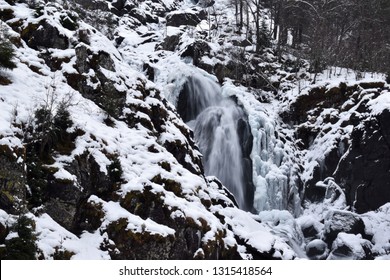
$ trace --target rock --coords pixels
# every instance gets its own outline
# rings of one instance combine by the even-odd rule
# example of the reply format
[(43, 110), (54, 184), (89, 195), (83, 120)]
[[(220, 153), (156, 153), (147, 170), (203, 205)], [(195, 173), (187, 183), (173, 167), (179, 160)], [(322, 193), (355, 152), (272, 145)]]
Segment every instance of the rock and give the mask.
[(254, 197), (255, 187), (253, 183), (253, 164), (251, 158), (252, 149), (253, 143), (253, 138), (247, 115), (242, 111), (242, 117), (238, 121), (237, 128), (238, 132), (239, 140), (241, 146), (243, 166), (243, 176), (245, 188), (244, 193), (245, 204), (248, 208), (243, 210), (252, 211)]
[(202, 57), (205, 55), (210, 54), (211, 49), (207, 42), (202, 40), (196, 40), (195, 42), (187, 46), (181, 54), (181, 57), (191, 57), (193, 60), (193, 65), (198, 66)]
[(167, 21), (166, 25), (169, 26), (179, 27), (182, 25), (193, 26), (197, 26), (202, 20), (207, 18), (207, 13), (203, 11), (197, 12), (198, 11), (186, 12), (180, 12), (174, 11), (176, 12), (169, 13), (166, 17), (166, 21)]
[(390, 110), (385, 110), (379, 115), (361, 122), (359, 126), (355, 127), (351, 136), (351, 144), (346, 155), (341, 159), (336, 175), (336, 179), (340, 182), (340, 186), (344, 188), (347, 196), (347, 202), (355, 208), (358, 213), (362, 213), (376, 209), (390, 201), (390, 173), (388, 167), (390, 164), (390, 127), (387, 122), (390, 117)]
[(310, 186), (312, 185), (307, 186), (305, 191), (304, 198), (312, 203), (321, 203), (324, 205), (330, 206), (334, 209), (344, 209), (347, 207), (345, 194), (344, 193), (340, 186), (337, 185), (332, 177), (327, 177), (324, 181), (320, 181), (315, 184), (315, 186)]
[(316, 240), (313, 240), (306, 245), (306, 251), (307, 257), (308, 257), (313, 260), (322, 260), (326, 259), (329, 253), (329, 251), (326, 243), (323, 241), (319, 239), (314, 239)]
[(179, 34), (173, 34), (175, 35), (165, 37), (162, 43), (156, 46), (156, 49), (161, 49), (170, 51), (174, 51), (178, 46), (180, 41), (181, 35), (181, 33), (177, 33)]
[(6, 225), (1, 222), (0, 223), (0, 244), (4, 244), (6, 236), (7, 236), (9, 232), (8, 233), (8, 229)]
[(44, 48), (48, 48), (67, 49), (69, 45), (69, 39), (63, 35), (61, 35), (57, 29), (45, 20), (43, 20), (36, 24), (30, 23), (22, 30), (21, 35), (22, 39), (26, 42), (28, 46), (34, 49)]
[(130, 15), (138, 20), (143, 24), (145, 25), (149, 23), (158, 23), (159, 21), (158, 17), (148, 12), (138, 8), (135, 8), (130, 11)]
[(113, 0), (112, 3), (113, 6), (119, 11), (123, 9), (124, 8), (127, 1), (125, 0)]
[(26, 172), (22, 163), (18, 162), (20, 160), (24, 161), (25, 157), (25, 150), (21, 148), (12, 148), (6, 145), (0, 145), (0, 201), (1, 209), (11, 214), (19, 214), (21, 208), (26, 200)]
[(311, 241), (320, 238), (320, 234), (325, 226), (320, 222), (318, 221), (314, 218), (310, 216), (304, 216), (297, 219), (298, 222), (301, 228), (301, 230), (306, 241)]
[(215, 2), (214, 0), (192, 0), (192, 2), (193, 2), (199, 6), (205, 8), (207, 8), (212, 6), (216, 3)]
[(343, 233), (339, 233), (336, 239), (333, 243), (331, 252), (327, 260), (337, 260), (341, 259), (348, 260), (366, 260), (373, 259), (372, 252), (371, 253), (372, 244), (367, 240), (363, 239), (359, 233), (358, 235)]
[[(114, 117), (119, 117), (122, 113), (125, 103), (126, 96), (125, 91), (119, 91), (115, 85), (117, 81), (113, 81), (111, 77), (107, 77), (106, 71), (101, 69), (104, 68), (113, 72), (115, 71), (115, 65), (113, 60), (109, 54), (104, 51), (93, 52), (88, 45), (81, 43), (75, 48), (76, 56), (76, 68), (80, 74), (72, 74), (66, 75), (68, 82), (74, 89), (79, 91), (84, 97), (90, 99), (95, 102), (105, 110), (110, 115)], [(94, 75), (86, 75), (91, 69), (93, 69)]]
[[(81, 5), (84, 9), (95, 10), (109, 11), (109, 8), (107, 4), (107, 1), (97, 0), (92, 1), (88, 0), (74, 0), (76, 3)], [(118, 2), (120, 2), (120, 0), (115, 1)]]
[(333, 211), (329, 211), (325, 218), (324, 225), (325, 225), (323, 233), (323, 239), (330, 247), (334, 240), (335, 240), (339, 233), (360, 234), (365, 235), (365, 226), (363, 220), (357, 214), (347, 211), (335, 210)]

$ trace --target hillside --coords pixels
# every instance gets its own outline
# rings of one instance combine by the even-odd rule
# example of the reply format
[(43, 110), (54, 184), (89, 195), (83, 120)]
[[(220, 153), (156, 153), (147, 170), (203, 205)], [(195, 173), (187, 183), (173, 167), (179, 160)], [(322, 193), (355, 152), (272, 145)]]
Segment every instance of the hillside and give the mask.
[[(227, 1), (115, 0), (22, 1), (0, 0), (1, 40), (12, 44), (14, 67), (0, 69), (0, 259), (384, 259), (389, 259), (390, 236), (390, 128), (388, 124), (390, 101), (389, 87), (383, 74), (370, 72), (357, 75), (351, 70), (334, 66), (320, 73), (311, 73), (310, 62), (287, 51), (278, 54), (270, 37), (260, 51), (244, 32), (235, 31), (235, 10)], [(272, 22), (268, 9), (258, 10), (264, 20), (264, 31)]]

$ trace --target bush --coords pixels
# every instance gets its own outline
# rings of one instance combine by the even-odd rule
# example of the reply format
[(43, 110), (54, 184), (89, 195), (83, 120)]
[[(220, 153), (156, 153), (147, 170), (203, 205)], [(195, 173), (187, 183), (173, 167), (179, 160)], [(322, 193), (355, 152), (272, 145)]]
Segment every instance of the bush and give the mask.
[(35, 260), (36, 258), (37, 248), (35, 243), (36, 237), (34, 233), (35, 228), (35, 224), (33, 220), (29, 218), (25, 215), (21, 215), (14, 226), (13, 225), (12, 231), (17, 232), (18, 236), (8, 240), (6, 240), (5, 244), (6, 246), (1, 255), (1, 259), (16, 260)]
[(7, 39), (3, 38), (4, 37), (0, 35), (0, 68), (8, 69), (12, 69), (16, 68), (16, 64), (11, 60), (15, 57), (15, 52), (12, 45)]
[(107, 168), (110, 179), (115, 183), (117, 183), (121, 181), (121, 177), (123, 173), (123, 170), (118, 156), (115, 156), (112, 162)]
[(62, 102), (61, 102), (58, 107), (56, 115), (55, 114), (53, 122), (55, 128), (60, 130), (65, 131), (70, 127), (74, 124), (73, 123), (70, 117), (70, 114), (67, 107), (69, 106), (66, 103)]

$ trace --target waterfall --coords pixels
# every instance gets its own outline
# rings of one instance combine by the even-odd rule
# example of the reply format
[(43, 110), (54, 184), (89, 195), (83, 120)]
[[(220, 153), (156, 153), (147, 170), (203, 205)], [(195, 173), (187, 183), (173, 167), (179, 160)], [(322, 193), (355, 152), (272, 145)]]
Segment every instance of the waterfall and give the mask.
[(193, 129), (195, 139), (203, 156), (203, 161), (206, 175), (212, 175), (217, 177), (233, 194), (240, 208), (248, 210), (251, 207), (246, 203), (245, 194), (244, 163), (238, 127), (239, 121), (245, 118), (243, 111), (231, 99), (222, 96), (220, 86), (214, 81), (206, 77), (199, 73), (195, 73), (189, 77), (183, 86), (178, 99), (177, 108), (184, 121)]

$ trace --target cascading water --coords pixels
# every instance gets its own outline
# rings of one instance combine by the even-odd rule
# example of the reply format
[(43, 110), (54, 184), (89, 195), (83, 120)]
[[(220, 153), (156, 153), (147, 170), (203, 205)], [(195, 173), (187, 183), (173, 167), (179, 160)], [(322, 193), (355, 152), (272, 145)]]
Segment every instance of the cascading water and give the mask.
[(243, 111), (231, 99), (222, 97), (220, 86), (212, 80), (198, 73), (194, 73), (194, 75), (190, 76), (185, 83), (179, 96), (178, 105), (178, 111), (182, 117), (193, 130), (195, 138), (200, 150), (204, 157), (203, 160), (206, 175), (213, 175), (220, 179), (223, 184), (233, 193), (240, 208), (245, 209), (250, 208), (245, 198), (245, 185), (242, 150), (238, 133), (238, 126), (239, 120), (245, 118)]
[(237, 121), (242, 113), (231, 100), (223, 100), (220, 104), (206, 108), (196, 119), (195, 122), (194, 132), (195, 138), (198, 143), (200, 150), (204, 155), (204, 163), (206, 175), (214, 175), (219, 178), (224, 185), (234, 194), (237, 202), (241, 208), (245, 208), (243, 170), (241, 159), (242, 159), (242, 154), (238, 135), (237, 134)]

